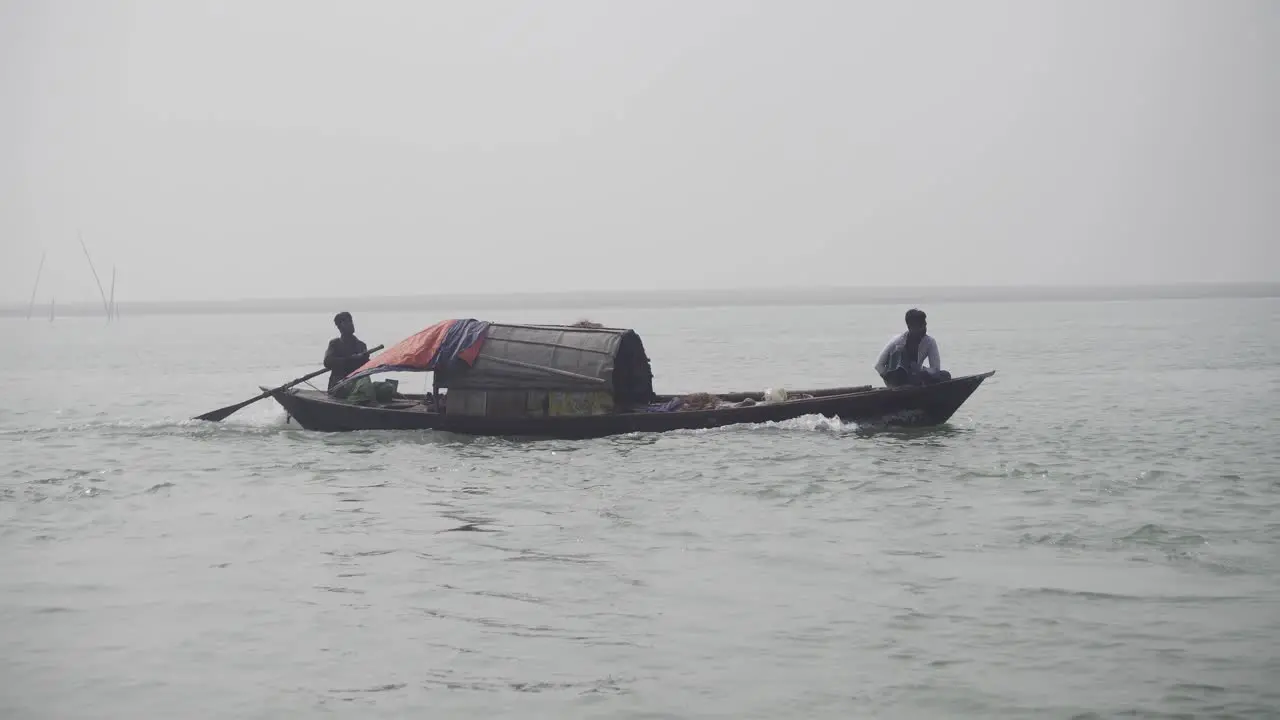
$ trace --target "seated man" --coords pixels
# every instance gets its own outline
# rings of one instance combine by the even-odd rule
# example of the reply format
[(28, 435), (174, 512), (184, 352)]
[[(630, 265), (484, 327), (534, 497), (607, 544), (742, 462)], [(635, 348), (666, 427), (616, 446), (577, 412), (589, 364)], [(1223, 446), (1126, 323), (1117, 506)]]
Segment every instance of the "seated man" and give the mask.
[[(891, 340), (882, 351), (874, 367), (889, 387), (930, 384), (952, 379), (950, 373), (941, 369), (937, 342), (927, 334), (926, 313), (917, 309), (910, 309), (905, 316), (907, 331)], [(929, 367), (924, 367), (927, 360)]]
[(330, 340), (324, 359), (323, 366), (331, 370), (327, 389), (331, 392), (336, 385), (370, 359), (366, 345), (355, 336), (353, 320), (350, 313), (343, 311), (334, 316), (334, 323), (340, 331), (340, 337)]

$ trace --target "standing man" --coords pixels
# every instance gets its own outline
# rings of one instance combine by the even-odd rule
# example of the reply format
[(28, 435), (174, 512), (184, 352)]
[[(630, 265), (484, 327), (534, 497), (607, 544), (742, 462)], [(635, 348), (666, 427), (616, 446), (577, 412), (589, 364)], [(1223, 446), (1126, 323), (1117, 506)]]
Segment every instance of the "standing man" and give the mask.
[[(888, 387), (931, 384), (951, 379), (950, 373), (941, 369), (937, 343), (927, 332), (926, 313), (914, 308), (906, 312), (905, 319), (907, 331), (889, 341), (878, 358), (875, 368)], [(927, 360), (929, 368), (924, 367)]]
[(354, 326), (351, 313), (343, 311), (334, 316), (334, 323), (341, 335), (331, 340), (326, 351), (323, 366), (331, 370), (328, 385), (330, 391), (341, 381), (368, 361), (369, 357), (366, 345), (355, 336)]

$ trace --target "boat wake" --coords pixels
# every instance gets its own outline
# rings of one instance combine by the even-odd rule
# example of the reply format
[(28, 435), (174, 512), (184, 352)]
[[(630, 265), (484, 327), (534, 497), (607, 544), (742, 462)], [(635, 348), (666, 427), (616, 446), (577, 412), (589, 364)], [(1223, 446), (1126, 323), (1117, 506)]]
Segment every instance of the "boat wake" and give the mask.
[[(199, 438), (272, 435), (283, 432), (309, 432), (289, 420), (283, 411), (273, 409), (265, 412), (245, 412), (217, 423), (185, 418), (168, 418), (149, 420), (94, 421), (0, 430), (0, 437), (16, 437), (37, 438), (63, 435), (95, 434), (108, 437), (114, 436), (151, 437), (171, 435)], [(847, 422), (835, 417), (813, 414), (787, 420), (758, 423), (743, 423), (709, 428), (674, 430), (660, 433), (648, 432), (627, 433), (618, 437), (691, 437), (749, 433), (818, 433), (836, 437), (861, 436), (904, 429), (893, 424), (897, 417), (878, 422)], [(374, 434), (389, 440), (396, 440), (412, 437), (419, 441), (425, 438), (447, 439), (454, 442), (478, 439), (446, 432), (445, 431), (362, 431), (351, 434), (359, 436)]]
[[(693, 436), (742, 433), (747, 432), (815, 432), (836, 435), (846, 435), (856, 433), (863, 427), (853, 422), (845, 422), (835, 417), (828, 417), (818, 414), (813, 414), (782, 421), (773, 421), (761, 423), (745, 423), (709, 428), (670, 431), (661, 434), (673, 436)], [(634, 433), (631, 435), (650, 435), (654, 433)]]
[[(909, 412), (896, 414), (874, 421), (856, 422), (815, 414), (777, 422), (735, 424), (712, 428), (670, 431), (659, 435), (672, 436), (695, 436), (725, 434), (738, 434), (748, 432), (790, 433), (816, 433), (839, 437), (866, 437), (883, 434), (908, 437), (964, 432), (966, 428), (959, 428), (951, 424), (935, 425), (912, 425), (920, 419)], [(649, 435), (652, 433), (633, 433), (632, 436)]]
[(284, 430), (299, 430), (297, 424), (286, 424), (286, 416), (282, 411), (271, 415), (264, 414), (256, 416), (250, 414), (243, 418), (233, 418), (217, 423), (185, 418), (166, 418), (154, 420), (132, 419), (128, 420), (75, 422), (66, 424), (4, 429), (0, 431), (0, 437), (41, 437), (71, 434), (129, 435), (145, 437), (176, 434), (192, 436), (249, 435), (271, 434)]

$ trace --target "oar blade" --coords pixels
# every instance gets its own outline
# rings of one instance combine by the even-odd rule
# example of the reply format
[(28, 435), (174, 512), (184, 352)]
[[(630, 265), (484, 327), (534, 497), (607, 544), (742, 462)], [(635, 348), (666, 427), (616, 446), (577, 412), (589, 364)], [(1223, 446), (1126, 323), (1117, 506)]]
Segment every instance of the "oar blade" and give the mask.
[(196, 417), (193, 419), (215, 422), (221, 421), (260, 398), (255, 398), (255, 400), (240, 403), (230, 406), (218, 409)]

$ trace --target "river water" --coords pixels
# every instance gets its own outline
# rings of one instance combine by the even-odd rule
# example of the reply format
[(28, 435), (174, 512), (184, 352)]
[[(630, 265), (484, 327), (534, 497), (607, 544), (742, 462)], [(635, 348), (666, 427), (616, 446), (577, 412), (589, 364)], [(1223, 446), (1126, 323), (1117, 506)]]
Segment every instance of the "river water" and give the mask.
[[(8, 342), (0, 377), (0, 718), (518, 717), (523, 718), (939, 718), (1280, 717), (1280, 299), (968, 304), (925, 306), (946, 367), (957, 374), (998, 370), (944, 428), (908, 431), (863, 428), (816, 416), (782, 424), (578, 441), (519, 442), (417, 433), (314, 434), (286, 424), (278, 406), (262, 401), (217, 426), (185, 419), (315, 369), (332, 332), (329, 315), (141, 316), (118, 320), (0, 321)], [(638, 328), (652, 358), (660, 393), (873, 383), (876, 352), (899, 327), (904, 307), (861, 306), (484, 312), (493, 321), (571, 322), (582, 317)], [(356, 314), (358, 333), (368, 344), (391, 343), (451, 314)]]

